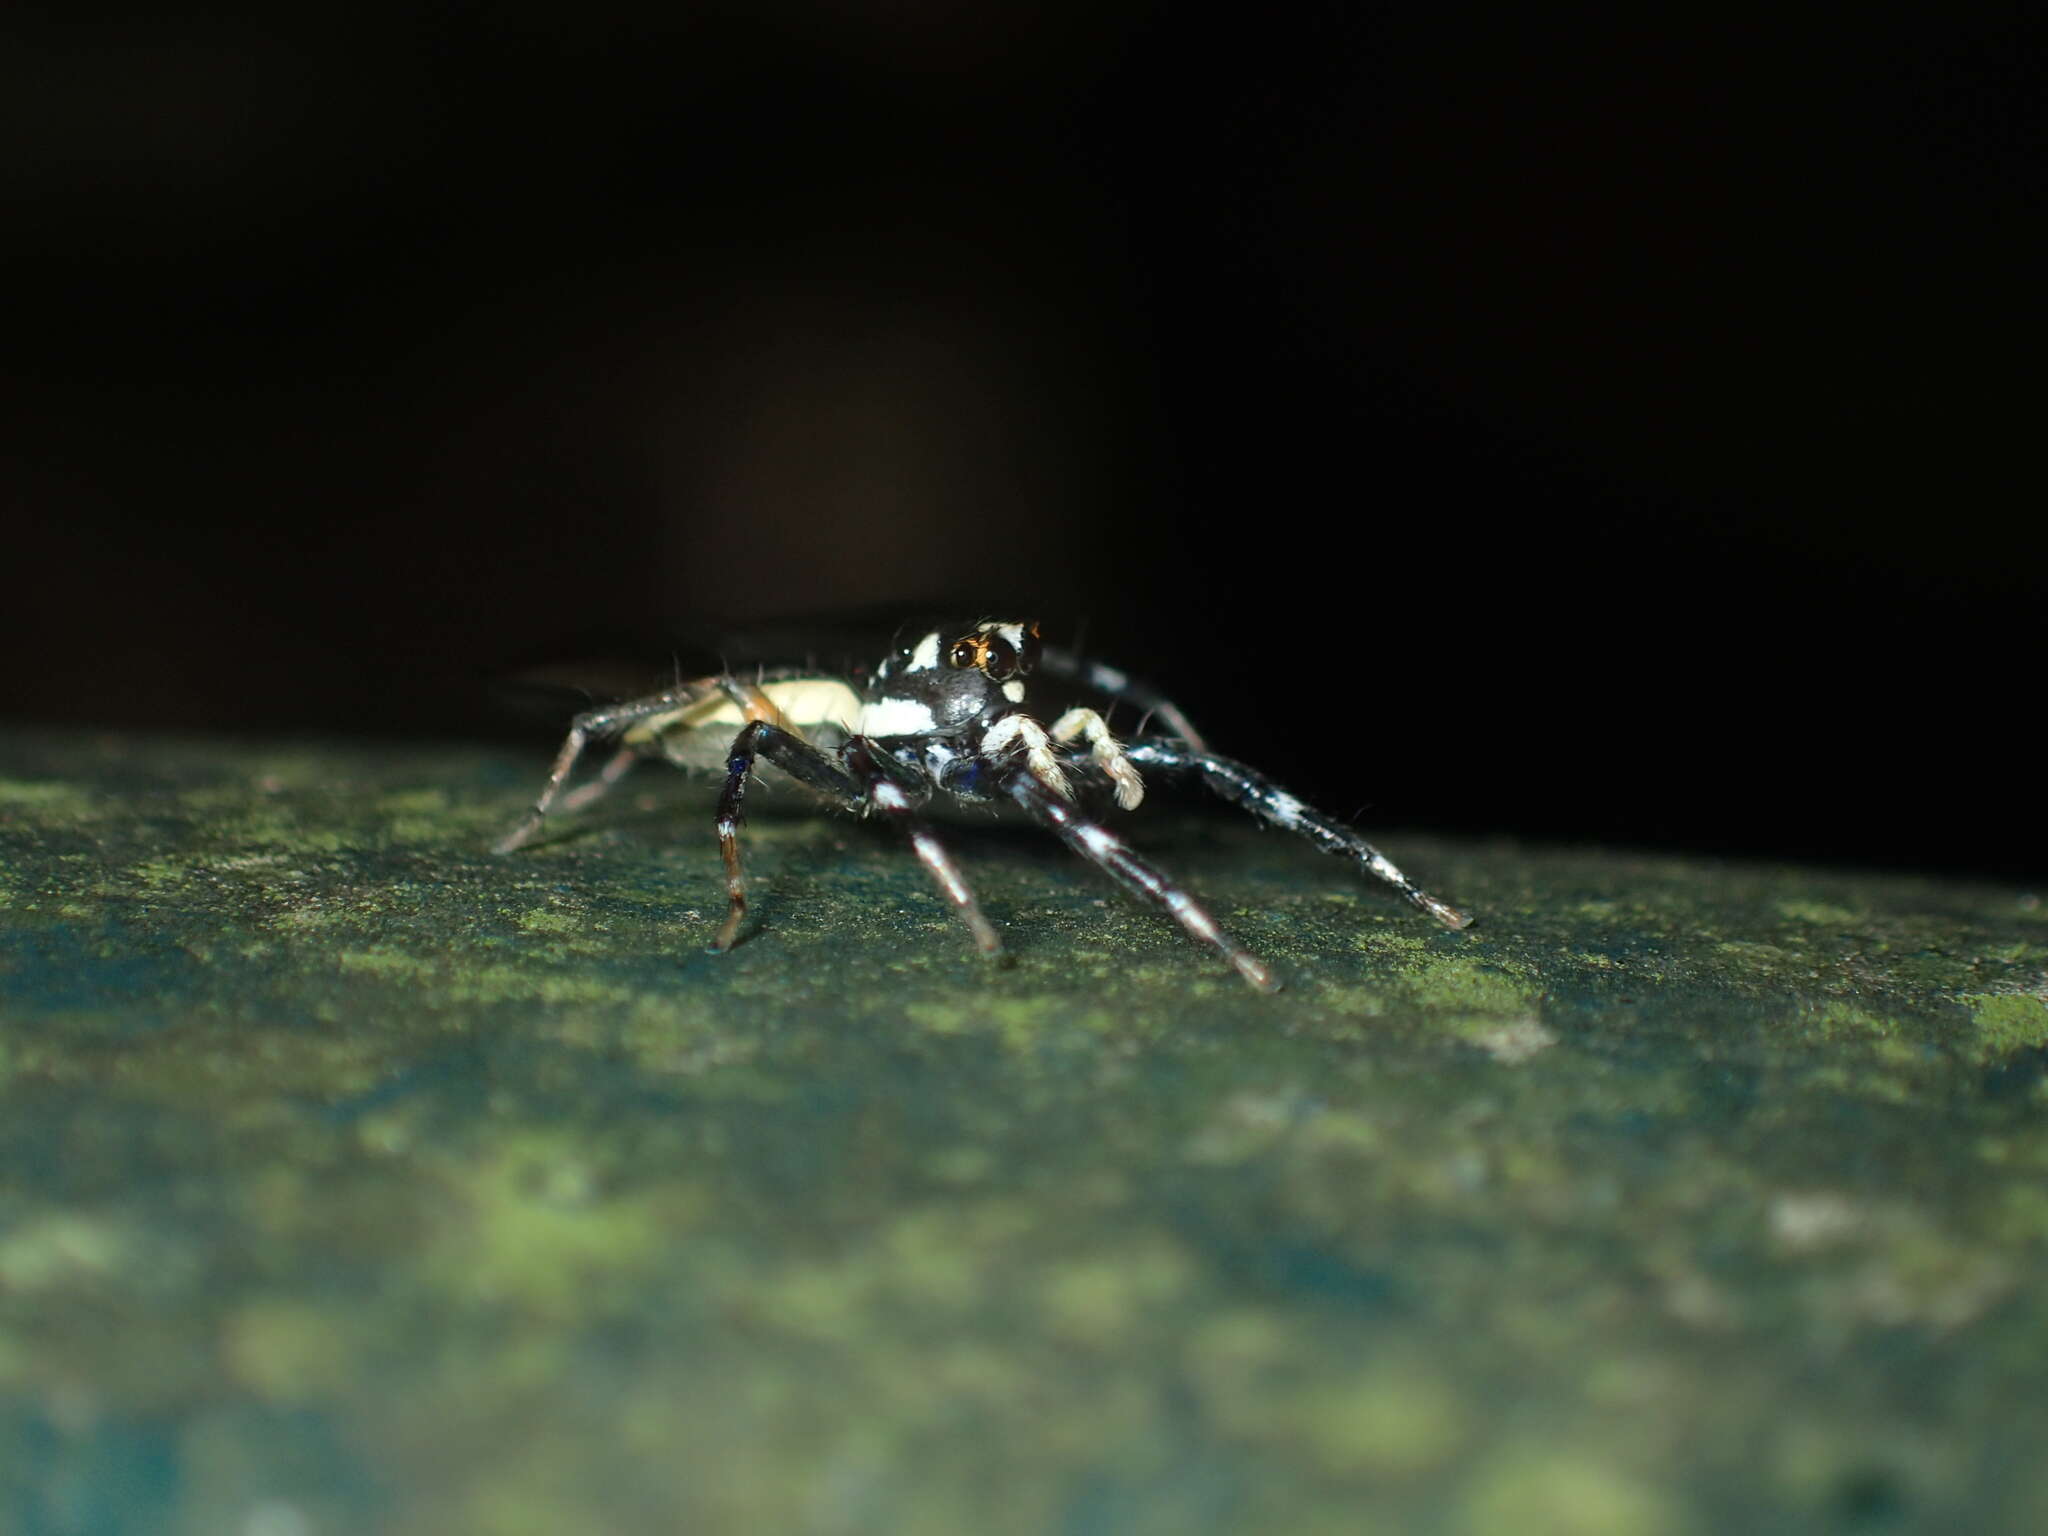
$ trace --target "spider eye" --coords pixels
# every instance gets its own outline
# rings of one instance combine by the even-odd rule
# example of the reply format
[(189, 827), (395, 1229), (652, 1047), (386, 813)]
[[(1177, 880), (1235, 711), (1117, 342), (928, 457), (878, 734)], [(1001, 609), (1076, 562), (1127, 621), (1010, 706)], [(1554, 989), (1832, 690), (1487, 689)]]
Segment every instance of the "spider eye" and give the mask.
[(960, 670), (968, 669), (974, 667), (980, 659), (981, 649), (974, 639), (963, 638), (954, 642), (949, 650), (947, 660), (950, 667)]
[(1020, 673), (1027, 675), (1034, 671), (1038, 664), (1041, 650), (1040, 627), (1035, 620), (1025, 628), (1018, 664)]
[(1019, 662), (1018, 652), (1006, 639), (991, 635), (987, 641), (983, 669), (992, 680), (1002, 683), (1017, 674)]

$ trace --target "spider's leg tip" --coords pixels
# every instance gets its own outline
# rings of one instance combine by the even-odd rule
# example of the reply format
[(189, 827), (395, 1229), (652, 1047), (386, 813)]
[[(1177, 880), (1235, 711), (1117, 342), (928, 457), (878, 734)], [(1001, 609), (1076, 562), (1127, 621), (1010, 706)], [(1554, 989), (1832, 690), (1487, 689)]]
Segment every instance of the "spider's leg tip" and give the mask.
[(1455, 931), (1466, 929), (1472, 925), (1475, 920), (1473, 916), (1435, 897), (1426, 897), (1421, 903), (1428, 912), (1447, 927)]
[(1283, 982), (1263, 962), (1248, 954), (1231, 956), (1234, 966), (1249, 984), (1259, 991), (1269, 995), (1282, 990)]

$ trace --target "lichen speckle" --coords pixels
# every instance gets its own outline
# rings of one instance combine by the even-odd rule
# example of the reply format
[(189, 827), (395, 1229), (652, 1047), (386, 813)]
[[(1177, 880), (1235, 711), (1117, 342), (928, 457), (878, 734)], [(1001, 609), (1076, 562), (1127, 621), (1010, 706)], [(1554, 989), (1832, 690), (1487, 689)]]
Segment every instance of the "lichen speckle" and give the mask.
[(1990, 1059), (2021, 1051), (2048, 1048), (2048, 990), (2041, 994), (2016, 993), (2000, 995), (1964, 994), (1959, 1000), (1970, 1009), (1977, 1032), (1973, 1053), (1982, 1058)]

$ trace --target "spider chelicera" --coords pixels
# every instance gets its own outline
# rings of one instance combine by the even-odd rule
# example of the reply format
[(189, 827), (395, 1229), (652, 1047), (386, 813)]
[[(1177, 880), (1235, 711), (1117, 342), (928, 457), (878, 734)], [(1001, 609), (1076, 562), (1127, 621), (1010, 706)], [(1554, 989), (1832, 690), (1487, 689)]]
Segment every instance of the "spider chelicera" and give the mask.
[[(737, 840), (746, 788), (761, 759), (844, 809), (895, 822), (986, 955), (1003, 947), (956, 863), (918, 811), (939, 791), (966, 802), (1009, 800), (1137, 897), (1161, 907), (1193, 937), (1213, 947), (1253, 986), (1268, 992), (1280, 985), (1270, 968), (1230, 937), (1192, 896), (1083, 808), (1105, 789), (1124, 811), (1138, 807), (1145, 792), (1141, 771), (1199, 783), (1267, 823), (1295, 833), (1385, 882), (1451, 929), (1467, 927), (1470, 917), (1419, 887), (1357, 832), (1294, 797), (1254, 769), (1214, 753), (1173, 703), (1117, 669), (1041, 644), (1038, 623), (984, 620), (931, 628), (898, 645), (862, 682), (793, 668), (764, 670), (751, 682), (728, 674), (704, 678), (576, 716), (537, 803), (495, 850), (507, 854), (532, 840), (552, 808), (578, 809), (607, 791), (641, 758), (662, 758), (682, 768), (725, 772), (715, 823), (728, 882), (729, 910), (711, 946), (726, 951), (737, 940), (747, 906)], [(1037, 671), (1138, 709), (1164, 730), (1120, 742), (1093, 708), (1071, 707), (1046, 726), (1025, 709), (1026, 680)], [(616, 738), (619, 749), (593, 780), (564, 795), (564, 788), (587, 743)]]

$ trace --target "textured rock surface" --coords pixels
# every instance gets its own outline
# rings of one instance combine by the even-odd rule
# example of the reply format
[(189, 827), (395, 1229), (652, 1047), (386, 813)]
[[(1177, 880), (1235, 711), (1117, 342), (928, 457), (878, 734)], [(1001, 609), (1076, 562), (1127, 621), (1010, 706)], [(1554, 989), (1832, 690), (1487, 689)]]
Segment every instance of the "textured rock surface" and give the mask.
[(654, 769), (521, 856), (489, 857), (544, 765), (504, 753), (21, 736), (0, 745), (0, 1528), (12, 1532), (1043, 1532), (1403, 1531), (1584, 1533), (2047, 1528), (2048, 910), (2026, 892), (1832, 872), (1391, 837), (1388, 851), (1481, 922), (1455, 935), (1282, 837), (1150, 806), (1130, 828), (1290, 982), (1268, 999), (1033, 832), (987, 822), (948, 830), (1015, 958), (987, 967), (890, 835), (765, 795), (749, 836), (758, 896), (750, 938), (727, 958), (702, 953), (721, 901), (706, 789)]

